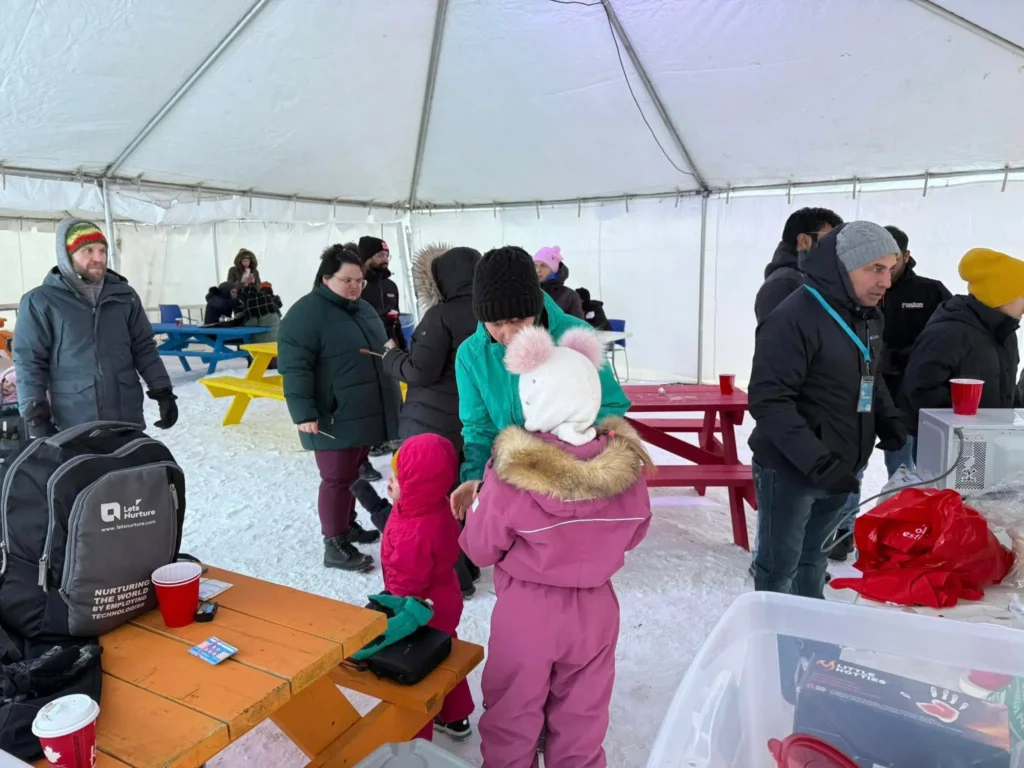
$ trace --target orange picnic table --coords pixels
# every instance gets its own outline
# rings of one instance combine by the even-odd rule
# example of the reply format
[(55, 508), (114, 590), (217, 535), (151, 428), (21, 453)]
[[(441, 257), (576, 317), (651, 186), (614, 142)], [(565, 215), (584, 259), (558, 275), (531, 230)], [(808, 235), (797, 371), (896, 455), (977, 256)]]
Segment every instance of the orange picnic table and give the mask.
[[(384, 614), (212, 567), (206, 577), (233, 585), (213, 598), (220, 606), (214, 621), (168, 630), (155, 610), (101, 637), (104, 676), (97, 736), (99, 768), (197, 768), (266, 719), (272, 720), (309, 758), (308, 766), (353, 766), (382, 744), (409, 740), (438, 713), (444, 696), (484, 658), (481, 646), (454, 640), (452, 655), (417, 686), (398, 686), (345, 666), (345, 659), (386, 629)], [(188, 653), (189, 648), (213, 636), (240, 649), (234, 656), (213, 667)], [(370, 694), (382, 700), (364, 716), (359, 714), (337, 685)]]
[[(627, 418), (645, 442), (688, 461), (690, 465), (660, 465), (647, 481), (650, 487), (694, 487), (702, 496), (708, 487), (725, 487), (728, 493), (734, 541), (736, 545), (749, 550), (744, 501), (756, 510), (756, 501), (751, 466), (740, 463), (737, 453), (735, 427), (742, 424), (748, 405), (746, 393), (740, 390), (724, 396), (718, 385), (634, 385), (622, 387), (633, 404)], [(701, 414), (696, 418), (648, 418), (639, 414)], [(673, 433), (695, 433), (699, 437), (696, 445), (674, 437)]]

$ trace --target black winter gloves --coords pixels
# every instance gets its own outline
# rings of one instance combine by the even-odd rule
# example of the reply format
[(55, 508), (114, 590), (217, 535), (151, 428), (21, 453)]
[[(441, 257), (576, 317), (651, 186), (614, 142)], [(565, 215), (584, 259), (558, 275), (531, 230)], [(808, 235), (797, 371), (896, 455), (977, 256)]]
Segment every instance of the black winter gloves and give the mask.
[(885, 451), (899, 451), (904, 447), (907, 437), (907, 432), (905, 427), (899, 418), (891, 418), (884, 421), (880, 421), (876, 423), (876, 432), (879, 438), (878, 448)]
[(87, 669), (99, 663), (102, 648), (97, 645), (86, 645), (81, 647), (74, 646), (66, 647), (55, 646), (41, 656), (35, 658), (0, 666), (0, 701), (6, 702), (46, 696), (64, 689)]
[(174, 426), (178, 418), (178, 409), (175, 401), (177, 399), (170, 388), (154, 390), (147, 392), (149, 397), (158, 403), (161, 418), (154, 425), (161, 429), (168, 429)]
[(34, 404), (28, 411), (25, 420), (27, 435), (30, 440), (49, 437), (58, 433), (52, 421), (51, 411), (47, 402), (43, 402)]

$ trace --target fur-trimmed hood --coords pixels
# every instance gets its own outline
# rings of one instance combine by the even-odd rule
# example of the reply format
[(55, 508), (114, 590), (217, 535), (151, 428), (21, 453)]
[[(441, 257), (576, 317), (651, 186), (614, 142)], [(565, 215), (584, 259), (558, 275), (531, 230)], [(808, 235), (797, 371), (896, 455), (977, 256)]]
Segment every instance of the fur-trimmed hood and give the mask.
[[(608, 500), (626, 491), (639, 480), (645, 468), (653, 468), (653, 463), (635, 430), (623, 418), (611, 417), (598, 424), (598, 438), (590, 443), (577, 447), (558, 441), (553, 436), (532, 434), (517, 426), (509, 427), (501, 432), (495, 442), (493, 468), (499, 479), (515, 488), (531, 493), (547, 512), (560, 516), (577, 516), (577, 505), (571, 503)], [(545, 498), (554, 503), (545, 503)]]
[(474, 249), (466, 247), (451, 247), (445, 244), (431, 244), (418, 251), (413, 260), (413, 284), (421, 313), (424, 314), (433, 307), (460, 296), (471, 296), (473, 279), (476, 266), (482, 256)]

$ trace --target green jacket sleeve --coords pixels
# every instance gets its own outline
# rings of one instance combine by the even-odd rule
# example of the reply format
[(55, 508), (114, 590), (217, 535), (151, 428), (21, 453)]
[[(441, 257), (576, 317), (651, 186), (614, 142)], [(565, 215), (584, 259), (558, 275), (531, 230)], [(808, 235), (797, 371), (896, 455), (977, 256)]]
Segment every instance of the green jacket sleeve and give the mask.
[(293, 314), (295, 308), (280, 323), (278, 346), (278, 369), (283, 378), (283, 387), (286, 403), (293, 423), (300, 424), (320, 420), (315, 403), (315, 370), (319, 349), (319, 337), (310, 338), (311, 334), (303, 330), (308, 327), (302, 318)]
[(460, 419), (463, 425), (462, 433), (464, 440), (464, 459), (459, 476), (462, 482), (483, 479), (486, 465), (491, 456), (493, 444), (499, 433), (487, 409), (477, 383), (468, 370), (466, 360), (461, 347), (456, 359), (456, 378), (459, 395), (459, 409)]

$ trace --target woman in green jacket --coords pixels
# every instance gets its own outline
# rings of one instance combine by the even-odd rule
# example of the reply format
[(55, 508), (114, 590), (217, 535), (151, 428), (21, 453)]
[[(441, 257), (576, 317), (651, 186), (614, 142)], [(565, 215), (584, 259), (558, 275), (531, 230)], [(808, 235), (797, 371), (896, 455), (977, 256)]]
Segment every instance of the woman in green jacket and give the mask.
[[(501, 430), (511, 425), (524, 425), (524, 418), (518, 392), (518, 377), (507, 371), (504, 364), (505, 347), (521, 329), (538, 324), (547, 328), (557, 343), (565, 332), (574, 328), (593, 329), (584, 321), (565, 314), (541, 288), (532, 258), (525, 250), (514, 245), (492, 250), (485, 254), (476, 269), (473, 288), (473, 304), (478, 323), (477, 331), (459, 347), (456, 360), (456, 376), (465, 445), (461, 476), (462, 483), (451, 496), (453, 513), (460, 519), (464, 518), (465, 510), (473, 503), (496, 437)], [(602, 404), (598, 417), (599, 421), (608, 416), (623, 416), (631, 406), (609, 365), (601, 368)]]
[(318, 509), (325, 545), (324, 566), (351, 571), (365, 571), (373, 568), (373, 558), (355, 549), (355, 543), (369, 544), (380, 538), (378, 532), (365, 530), (356, 520), (355, 500), (350, 491), (372, 446), (397, 438), (400, 397), (397, 382), (383, 372), (380, 356), (389, 342), (377, 312), (359, 297), (365, 284), (358, 256), (337, 244), (324, 251), (313, 290), (294, 304), (280, 323), (278, 361), (288, 410), (298, 430), (303, 448), (313, 451), (321, 478)]

